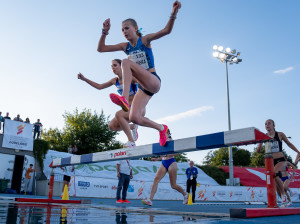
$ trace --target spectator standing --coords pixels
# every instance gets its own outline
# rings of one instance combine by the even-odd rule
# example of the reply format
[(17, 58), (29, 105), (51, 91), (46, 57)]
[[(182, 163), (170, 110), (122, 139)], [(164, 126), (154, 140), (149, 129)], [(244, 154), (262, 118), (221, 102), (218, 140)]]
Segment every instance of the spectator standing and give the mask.
[(77, 145), (74, 145), (73, 150), (73, 154), (77, 154), (78, 150)]
[[(127, 195), (127, 191), (130, 181), (133, 177), (132, 173), (132, 169), (130, 165), (130, 160), (126, 159), (127, 160), (121, 160), (117, 162), (117, 176), (119, 180), (118, 184), (117, 193), (116, 195), (117, 199), (116, 203), (129, 203), (131, 202), (126, 199)], [(121, 189), (122, 191), (122, 200), (121, 197)]]
[(69, 145), (68, 149), (68, 153), (72, 154), (73, 150), (72, 145)]
[(14, 121), (18, 121), (22, 122), (24, 121), (20, 118), (20, 114), (18, 114), (17, 117), (14, 118)]
[(3, 119), (2, 112), (0, 110), (0, 130), (1, 130)]
[(198, 174), (198, 172), (197, 168), (194, 167), (194, 162), (192, 161), (190, 161), (190, 167), (186, 169), (187, 183), (187, 192), (190, 193), (190, 189), (192, 186), (192, 202), (195, 203), (195, 195), (197, 183), (196, 179)]
[(30, 193), (31, 191), (31, 189), (28, 189), (30, 183), (30, 181), (32, 177), (32, 175), (35, 170), (34, 168), (33, 170), (33, 164), (30, 164), (30, 166), (26, 171), (26, 173), (24, 183), (24, 194), (26, 195), (28, 190), (29, 190)]
[(25, 121), (23, 122), (26, 123), (30, 124), (30, 121), (28, 117), (27, 117)]
[(36, 137), (36, 133), (37, 135), (38, 140), (40, 136), (40, 130), (43, 125), (42, 124), (40, 121), (40, 119), (37, 119), (37, 122), (34, 123), (34, 140)]
[(5, 121), (6, 120), (11, 120), (11, 118), (9, 116), (9, 112), (7, 112), (5, 117), (3, 119), (3, 131), (4, 133)]

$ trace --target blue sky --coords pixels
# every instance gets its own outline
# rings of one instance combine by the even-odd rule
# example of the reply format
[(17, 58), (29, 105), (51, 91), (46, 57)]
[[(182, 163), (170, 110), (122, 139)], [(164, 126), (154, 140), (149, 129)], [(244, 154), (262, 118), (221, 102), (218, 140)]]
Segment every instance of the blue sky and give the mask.
[[(300, 148), (300, 121), (298, 117), (300, 92), (299, 88), (299, 26), (300, 16), (298, 12), (300, 2), (296, 0), (280, 1), (213, 1), (183, 0), (172, 34), (152, 42), (157, 73), (162, 79), (162, 86), (160, 92), (154, 96), (147, 108), (147, 116), (154, 120), (163, 120), (167, 122), (175, 139), (188, 137), (228, 130), (225, 65), (218, 60), (212, 57), (212, 46), (215, 44), (236, 49), (241, 52), (242, 63), (229, 66), (229, 79), (232, 129), (256, 127), (264, 131), (264, 120), (271, 118), (275, 120), (277, 130), (285, 133), (296, 147)], [(102, 27), (102, 22), (107, 18), (111, 18), (111, 29), (107, 39), (107, 45), (126, 41), (121, 32), (121, 22), (128, 17), (136, 19), (144, 34), (155, 32), (163, 28), (167, 22), (171, 11), (173, 1), (167, 0), (140, 1), (135, 0), (125, 1), (81, 1), (77, 0), (57, 1), (44, 1), (30, 0), (28, 1), (0, 1), (0, 25), (1, 29), (0, 42), (0, 110), (4, 114), (9, 111), (12, 118), (19, 113), (24, 120), (28, 116), (33, 123), (39, 117), (45, 128), (62, 128), (63, 122), (62, 114), (66, 111), (72, 112), (76, 107), (80, 110), (87, 108), (113, 116), (119, 108), (110, 102), (108, 94), (117, 90), (113, 87), (99, 91), (78, 80), (76, 76), (79, 71), (90, 79), (100, 83), (108, 81), (114, 76), (110, 67), (111, 60), (115, 58), (126, 58), (125, 54), (121, 52), (99, 54), (96, 50)], [(138, 145), (158, 142), (158, 134), (155, 130), (140, 127)], [(208, 151), (188, 153), (188, 157), (201, 164)], [(121, 133), (117, 138), (122, 142), (126, 141), (125, 135)], [(294, 159), (296, 154), (284, 145), (288, 152)], [(252, 151), (254, 146), (245, 147)]]

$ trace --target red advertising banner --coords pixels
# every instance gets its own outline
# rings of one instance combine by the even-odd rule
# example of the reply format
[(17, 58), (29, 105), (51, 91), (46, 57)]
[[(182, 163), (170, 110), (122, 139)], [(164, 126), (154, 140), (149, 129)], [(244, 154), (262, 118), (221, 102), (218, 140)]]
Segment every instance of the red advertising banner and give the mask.
[[(234, 178), (240, 178), (240, 181), (243, 186), (262, 187), (266, 187), (266, 179), (265, 168), (242, 167), (234, 167)], [(295, 173), (294, 178), (291, 178), (293, 173), (292, 169), (290, 169), (289, 172), (291, 180), (289, 187), (292, 188), (300, 188), (300, 171), (298, 168)], [(221, 167), (225, 172), (229, 173), (229, 167), (227, 166), (225, 167)]]

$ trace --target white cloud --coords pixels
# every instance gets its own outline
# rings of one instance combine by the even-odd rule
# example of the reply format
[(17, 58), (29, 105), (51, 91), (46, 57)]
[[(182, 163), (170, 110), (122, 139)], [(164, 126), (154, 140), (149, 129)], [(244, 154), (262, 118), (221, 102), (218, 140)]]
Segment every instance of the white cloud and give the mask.
[(203, 112), (204, 112), (215, 109), (211, 106), (203, 106), (198, 108), (184, 112), (173, 115), (168, 116), (155, 120), (155, 122), (160, 123), (168, 123), (176, 121), (190, 117), (197, 116), (201, 116)]
[(273, 73), (278, 74), (284, 74), (288, 72), (293, 70), (295, 68), (293, 67), (289, 67), (284, 69), (274, 71)]

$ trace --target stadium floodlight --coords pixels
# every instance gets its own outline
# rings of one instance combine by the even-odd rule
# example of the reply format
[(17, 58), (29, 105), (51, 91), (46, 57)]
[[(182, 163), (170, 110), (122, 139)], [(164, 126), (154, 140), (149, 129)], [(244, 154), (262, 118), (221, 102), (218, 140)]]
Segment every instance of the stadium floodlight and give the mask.
[(226, 48), (225, 52), (228, 53), (232, 52), (231, 51), (231, 49), (230, 48)]
[[(243, 60), (238, 57), (240, 56), (240, 52), (236, 52), (236, 49), (231, 50), (228, 46), (225, 51), (222, 50), (224, 50), (223, 46), (219, 46), (215, 45), (213, 47), (214, 53), (213, 51), (213, 56), (221, 60), (221, 62), (226, 64), (226, 70), (227, 90), (227, 99), (228, 119), (228, 128), (230, 132), (231, 130), (231, 124), (230, 109), (229, 90), (228, 71), (228, 63), (231, 64), (237, 64)], [(233, 171), (233, 160), (232, 147), (229, 147), (229, 181), (229, 185), (233, 186), (234, 184)]]

